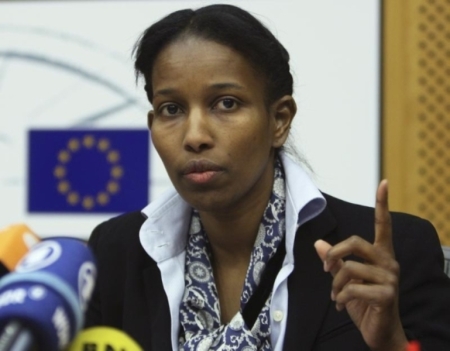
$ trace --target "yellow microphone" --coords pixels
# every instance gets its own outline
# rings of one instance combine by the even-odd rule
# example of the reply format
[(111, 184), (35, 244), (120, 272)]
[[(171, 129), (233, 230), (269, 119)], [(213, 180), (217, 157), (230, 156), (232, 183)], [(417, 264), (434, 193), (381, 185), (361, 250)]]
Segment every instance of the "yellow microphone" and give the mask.
[(84, 351), (89, 350), (102, 351), (106, 350), (111, 351), (143, 351), (143, 349), (129, 336), (122, 331), (109, 327), (91, 327), (80, 332), (66, 350), (67, 351)]
[(24, 224), (15, 224), (0, 230), (0, 278), (4, 275), (14, 270), (17, 264), (21, 259), (30, 249), (34, 245), (39, 242), (39, 238), (29, 227)]

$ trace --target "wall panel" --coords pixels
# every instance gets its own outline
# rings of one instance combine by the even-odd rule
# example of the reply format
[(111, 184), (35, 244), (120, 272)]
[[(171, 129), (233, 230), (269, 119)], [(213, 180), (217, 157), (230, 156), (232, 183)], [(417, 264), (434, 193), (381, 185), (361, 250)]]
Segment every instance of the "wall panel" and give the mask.
[(383, 115), (383, 176), (389, 178), (391, 193), (391, 208), (412, 213), (429, 219), (436, 227), (443, 244), (450, 245), (450, 0), (413, 0), (409, 1), (384, 1), (384, 18)]

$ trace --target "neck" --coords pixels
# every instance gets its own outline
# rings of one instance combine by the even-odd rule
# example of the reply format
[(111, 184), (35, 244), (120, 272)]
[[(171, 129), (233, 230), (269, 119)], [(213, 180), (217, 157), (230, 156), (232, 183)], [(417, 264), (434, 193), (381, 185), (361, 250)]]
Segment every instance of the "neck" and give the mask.
[[(203, 211), (199, 213), (204, 228), (208, 236), (215, 263), (219, 262), (222, 264), (237, 264), (248, 263), (264, 212), (266, 208), (272, 192), (272, 187), (256, 192), (257, 196), (240, 206), (236, 206), (230, 210), (212, 213)], [(271, 185), (273, 182), (273, 171), (272, 174), (272, 180)]]

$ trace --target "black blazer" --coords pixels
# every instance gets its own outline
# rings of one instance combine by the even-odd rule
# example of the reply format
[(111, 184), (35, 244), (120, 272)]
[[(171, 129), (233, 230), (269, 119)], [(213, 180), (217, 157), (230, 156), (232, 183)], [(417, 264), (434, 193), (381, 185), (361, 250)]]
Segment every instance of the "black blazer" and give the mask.
[[(94, 230), (89, 242), (97, 257), (99, 274), (93, 298), (86, 315), (86, 326), (106, 325), (122, 329), (138, 342), (147, 351), (160, 351), (171, 350), (171, 326), (168, 302), (163, 287), (160, 272), (156, 264), (143, 249), (139, 241), (139, 230), (145, 219), (141, 213), (135, 212), (117, 217), (101, 224)], [(327, 351), (353, 351), (368, 350), (359, 332), (345, 311), (337, 312), (330, 298), (331, 286), (331, 276), (323, 271), (323, 266), (312, 245), (320, 237), (333, 245), (355, 234), (373, 243), (374, 233), (374, 209), (356, 205), (326, 195), (327, 207), (320, 215), (299, 228), (294, 245), (295, 269), (288, 279), (289, 292), (287, 326), (284, 342), (284, 350)], [(443, 271), (443, 255), (436, 232), (429, 222), (407, 214), (393, 213), (392, 217), (396, 258), (400, 265), (400, 312), (403, 325), (408, 337), (420, 340), (424, 351), (450, 351), (450, 281)]]

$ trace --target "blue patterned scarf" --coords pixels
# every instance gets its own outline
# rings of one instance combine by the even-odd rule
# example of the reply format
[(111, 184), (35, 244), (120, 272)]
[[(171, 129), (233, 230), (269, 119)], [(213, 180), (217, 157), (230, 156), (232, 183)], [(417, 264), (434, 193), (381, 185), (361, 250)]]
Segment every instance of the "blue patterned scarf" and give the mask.
[(253, 326), (247, 326), (244, 321), (242, 313), (247, 303), (259, 284), (263, 272), (267, 264), (276, 251), (285, 234), (285, 189), (284, 174), (281, 162), (278, 158), (275, 163), (274, 180), (271, 197), (264, 213), (254, 245), (240, 301), (240, 310), (227, 325), (221, 324), (219, 300), (210, 259), (210, 250), (207, 236), (202, 226), (198, 212), (194, 210), (192, 215), (186, 252), (185, 267), (185, 290), (180, 309), (180, 318), (181, 328), (179, 349), (185, 351), (197, 350), (201, 351), (216, 350), (268, 351), (272, 349), (270, 338), (270, 295), (258, 316)]

